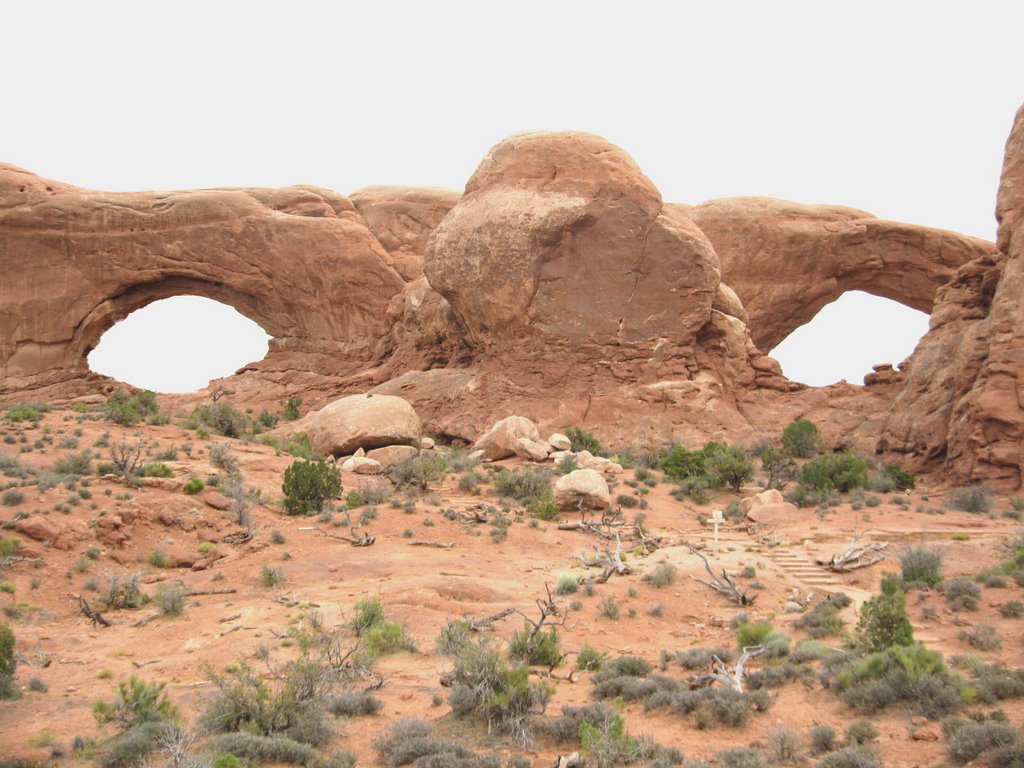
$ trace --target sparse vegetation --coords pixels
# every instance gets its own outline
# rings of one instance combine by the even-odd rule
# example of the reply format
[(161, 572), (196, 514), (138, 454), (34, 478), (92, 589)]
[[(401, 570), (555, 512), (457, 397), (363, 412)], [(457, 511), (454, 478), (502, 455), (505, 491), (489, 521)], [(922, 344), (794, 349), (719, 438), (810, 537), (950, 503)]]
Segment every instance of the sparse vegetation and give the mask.
[(820, 434), (814, 423), (806, 419), (796, 419), (784, 428), (782, 435), (782, 441), (785, 452), (790, 456), (801, 458), (810, 458), (820, 450)]
[(289, 515), (313, 515), (319, 513), (327, 501), (338, 498), (342, 490), (340, 472), (333, 466), (322, 460), (297, 459), (285, 470), (282, 488), (285, 509)]
[(954, 509), (975, 514), (988, 513), (992, 507), (992, 489), (985, 485), (971, 485), (954, 489), (949, 494), (946, 502), (948, 506)]
[(923, 584), (929, 586), (937, 586), (942, 580), (941, 571), (942, 559), (941, 554), (934, 550), (923, 547), (909, 547), (900, 554), (903, 581), (908, 584)]

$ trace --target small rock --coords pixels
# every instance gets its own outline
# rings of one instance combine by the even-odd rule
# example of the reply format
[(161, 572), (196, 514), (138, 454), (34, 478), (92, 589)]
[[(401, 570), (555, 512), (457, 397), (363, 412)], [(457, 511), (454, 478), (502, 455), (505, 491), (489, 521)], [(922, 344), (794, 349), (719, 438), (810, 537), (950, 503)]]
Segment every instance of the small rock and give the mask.
[(229, 509), (232, 502), (230, 498), (219, 492), (208, 488), (203, 495), (203, 501), (212, 508), (223, 511)]
[(552, 433), (547, 440), (548, 444), (554, 449), (560, 451), (571, 451), (571, 442), (568, 437), (560, 433)]
[(417, 455), (418, 449), (412, 446), (400, 445), (395, 446), (390, 446), (374, 449), (366, 453), (366, 458), (374, 460), (380, 464), (383, 469), (411, 458)]
[(925, 741), (932, 742), (939, 741), (942, 736), (940, 729), (932, 724), (915, 729), (911, 734), (911, 738), (916, 741)]
[(435, 446), (435, 441), (431, 438), (427, 437), (423, 437), (420, 441), (420, 448), (424, 450), (432, 450)]

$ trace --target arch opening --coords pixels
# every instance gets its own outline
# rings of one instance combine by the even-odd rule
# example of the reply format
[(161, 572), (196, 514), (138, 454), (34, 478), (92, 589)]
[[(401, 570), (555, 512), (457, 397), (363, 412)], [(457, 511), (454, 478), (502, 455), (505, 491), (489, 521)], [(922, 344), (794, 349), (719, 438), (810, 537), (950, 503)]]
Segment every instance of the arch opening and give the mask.
[(862, 385), (864, 376), (877, 364), (891, 363), (895, 368), (914, 351), (920, 339), (928, 330), (929, 315), (892, 300), (860, 291), (848, 291), (824, 307), (808, 322), (796, 329), (768, 353), (779, 362), (785, 375), (791, 380), (814, 386), (826, 386), (844, 379), (851, 384)]
[(134, 311), (104, 332), (95, 347), (86, 355), (90, 370), (137, 387), (161, 393), (189, 393), (205, 387), (210, 380), (229, 375), (246, 365), (263, 359), (268, 353), (271, 336), (259, 325), (230, 306), (209, 298), (193, 295), (179, 295), (154, 301)]

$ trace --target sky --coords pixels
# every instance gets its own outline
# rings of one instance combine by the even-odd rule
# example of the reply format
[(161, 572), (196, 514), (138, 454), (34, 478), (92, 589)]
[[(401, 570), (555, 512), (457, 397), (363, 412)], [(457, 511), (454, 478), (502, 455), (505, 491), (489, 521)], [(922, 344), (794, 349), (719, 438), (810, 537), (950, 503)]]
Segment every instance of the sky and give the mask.
[[(1006, 136), (1023, 95), (1018, 36), (1024, 24), (1024, 4), (1001, 2), (554, 2), (243, 2), (92, 2), (0, 4), (0, 66), (5, 74), (0, 159), (60, 181), (107, 191), (313, 184), (348, 193), (372, 183), (462, 187), (488, 149), (508, 134), (531, 130), (584, 130), (602, 135), (628, 151), (668, 200), (692, 203), (723, 196), (764, 195), (802, 202), (845, 204), (888, 218), (993, 238), (995, 194)], [(893, 362), (909, 354), (922, 330), (917, 315), (865, 324), (875, 311), (854, 301), (840, 326), (857, 326), (851, 345), (916, 334)], [(787, 374), (811, 384), (844, 378), (857, 382), (866, 370), (825, 370), (820, 338), (796, 350), (775, 350)], [(114, 356), (125, 367), (134, 354), (126, 350)], [(224, 325), (209, 316), (205, 328)]]

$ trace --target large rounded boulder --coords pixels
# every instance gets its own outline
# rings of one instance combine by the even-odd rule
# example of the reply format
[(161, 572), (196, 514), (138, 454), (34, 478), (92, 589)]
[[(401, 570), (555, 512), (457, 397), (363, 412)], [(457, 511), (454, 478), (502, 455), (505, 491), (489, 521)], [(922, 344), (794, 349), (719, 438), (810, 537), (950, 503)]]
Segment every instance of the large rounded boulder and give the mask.
[(610, 508), (611, 504), (610, 493), (607, 482), (602, 474), (593, 469), (578, 469), (561, 476), (555, 483), (553, 493), (555, 501), (561, 509), (587, 509), (604, 510)]
[(427, 279), (450, 303), (473, 341), (484, 344), (531, 336), (587, 344), (616, 344), (647, 341), (668, 336), (690, 341), (709, 318), (719, 279), (718, 260), (711, 245), (682, 208), (663, 209), (660, 193), (625, 152), (598, 136), (580, 133), (545, 133), (514, 136), (494, 146), (467, 184), (465, 195), (431, 234), (423, 260)]
[(396, 396), (373, 394), (361, 394), (344, 397), (329, 404), (314, 415), (307, 430), (313, 449), (325, 455), (341, 456), (353, 453), (361, 447), (365, 450), (394, 445), (418, 445), (421, 436), (422, 426), (421, 420), (411, 405), (405, 400)]

